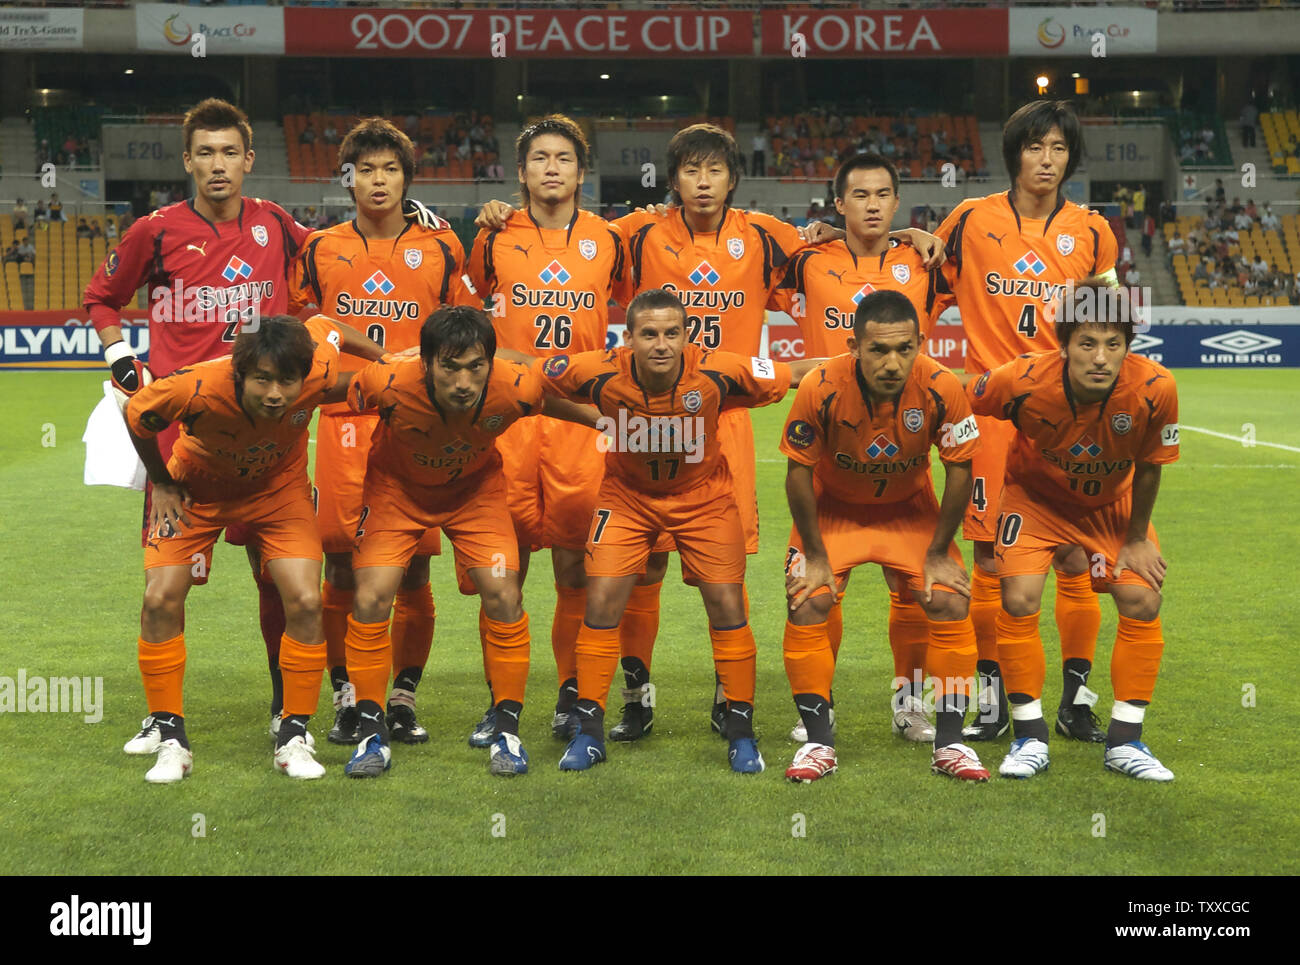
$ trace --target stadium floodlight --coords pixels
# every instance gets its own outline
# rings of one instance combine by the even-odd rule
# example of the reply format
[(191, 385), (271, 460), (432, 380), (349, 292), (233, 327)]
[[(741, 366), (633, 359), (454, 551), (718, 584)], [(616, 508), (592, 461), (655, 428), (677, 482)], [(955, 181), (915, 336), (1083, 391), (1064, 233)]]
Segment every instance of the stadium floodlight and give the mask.
[(1039, 95), (1042, 95), (1046, 93), (1051, 79), (1045, 74), (1040, 74), (1035, 78)]

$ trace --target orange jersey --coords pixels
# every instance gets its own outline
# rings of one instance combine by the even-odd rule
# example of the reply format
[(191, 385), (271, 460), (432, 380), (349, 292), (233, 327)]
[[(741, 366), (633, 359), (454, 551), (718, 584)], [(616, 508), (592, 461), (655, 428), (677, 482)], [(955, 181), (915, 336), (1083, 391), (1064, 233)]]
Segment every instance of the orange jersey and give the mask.
[(501, 230), (481, 229), (473, 245), (468, 274), (480, 298), (488, 303), (499, 346), (539, 357), (604, 349), (609, 321), (608, 303), (612, 300), (625, 303), (630, 297), (623, 235), (598, 215), (579, 210), (566, 229), (541, 229), (527, 210), (514, 212)]
[(660, 287), (675, 293), (686, 306), (689, 341), (705, 349), (720, 349), (747, 357), (758, 355), (769, 293), (781, 279), (787, 260), (804, 245), (795, 227), (766, 214), (728, 208), (717, 232), (697, 236), (685, 222), (682, 208), (675, 208), (662, 218), (647, 212), (631, 214), (614, 222), (627, 240), (631, 267), (631, 284), (635, 293)]
[(380, 421), (371, 442), (367, 473), (378, 467), (381, 472), (423, 489), (460, 483), (502, 463), (494, 442), (517, 419), (540, 412), (544, 401), (543, 383), (537, 371), (521, 364), (496, 360), (478, 406), (466, 413), (446, 413), (432, 401), (426, 387), (421, 359), (412, 356), (372, 363), (355, 375), (348, 392), (348, 404), (355, 412), (378, 410)]
[(1178, 460), (1178, 404), (1175, 382), (1169, 370), (1145, 357), (1129, 354), (1109, 395), (1099, 403), (1082, 403), (1074, 399), (1059, 351), (1026, 355), (983, 375), (968, 387), (975, 413), (1010, 421), (1019, 430), (1008, 461), (1008, 482), (1017, 483), (1054, 505), (1063, 501), (1092, 509), (1122, 498), (1130, 491), (1136, 462), (1164, 464)]
[(1012, 361), (1017, 355), (1059, 347), (1054, 330), (1044, 310), (1057, 296), (1066, 282), (1113, 271), (1117, 256), (1117, 241), (1108, 223), (1099, 213), (1061, 199), (1047, 219), (1023, 218), (1015, 208), (1008, 192), (963, 201), (950, 214), (936, 232), (946, 243), (947, 260), (942, 268), (960, 308), (967, 343), (966, 372), (977, 372)]
[(825, 492), (849, 504), (883, 504), (904, 501), (930, 485), (930, 446), (936, 446), (944, 463), (968, 462), (977, 448), (978, 430), (968, 401), (957, 377), (948, 368), (926, 356), (918, 356), (897, 402), (873, 406), (855, 359), (846, 354), (827, 360), (803, 378), (788, 417), (780, 448), (789, 459), (812, 467)]
[[(365, 239), (353, 220), (311, 233), (300, 256), (292, 264), (290, 284), (290, 311), (294, 313), (313, 303), (321, 312), (360, 331), (393, 353), (418, 345), (422, 323), (442, 304), (479, 304), (464, 285), (465, 263), (462, 245), (449, 224), (439, 218), (437, 230), (427, 230), (410, 222), (395, 239)], [(367, 360), (345, 354), (341, 362), (344, 370), (355, 371), (367, 364)], [(324, 411), (335, 414), (349, 411), (343, 403), (326, 407)]]
[(879, 258), (858, 258), (842, 240), (800, 251), (793, 256), (766, 307), (788, 313), (801, 327), (805, 344), (805, 358), (832, 357), (847, 351), (847, 338), (852, 335), (856, 307), (863, 297), (876, 290), (894, 290), (905, 294), (917, 312), (923, 338), (933, 327), (934, 321), (954, 300), (941, 270), (927, 272), (916, 248), (893, 241)]
[(685, 492), (709, 478), (722, 459), (717, 420), (724, 409), (760, 407), (781, 400), (789, 388), (792, 373), (788, 365), (765, 359), (739, 356), (728, 352), (711, 352), (687, 344), (677, 380), (668, 392), (650, 396), (638, 379), (631, 349), (625, 347), (570, 356), (554, 356), (539, 367), (548, 380), (548, 389), (558, 395), (594, 405), (600, 412), (606, 439), (594, 438), (592, 444), (607, 445), (606, 472), (637, 491), (656, 494)]
[(125, 414), (132, 433), (141, 438), (152, 438), (176, 421), (182, 428), (168, 464), (174, 478), (185, 483), (197, 501), (212, 502), (268, 487), (270, 477), (279, 473), (305, 472), (308, 431), (311, 417), (321, 398), (338, 381), (341, 334), (328, 318), (316, 315), (305, 323), (316, 343), (310, 370), (303, 382), (301, 394), (278, 421), (249, 417), (238, 400), (232, 358), (228, 356), (183, 368), (142, 388), (130, 401)]

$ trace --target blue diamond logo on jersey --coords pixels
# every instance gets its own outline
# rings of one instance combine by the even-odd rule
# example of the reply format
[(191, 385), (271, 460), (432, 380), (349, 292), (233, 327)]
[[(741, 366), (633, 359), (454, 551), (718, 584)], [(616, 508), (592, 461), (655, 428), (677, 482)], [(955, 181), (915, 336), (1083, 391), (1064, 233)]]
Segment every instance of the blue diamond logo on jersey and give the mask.
[(227, 281), (233, 283), (240, 279), (246, 279), (252, 275), (252, 267), (237, 256), (232, 256), (222, 272), (222, 277)]
[(855, 306), (867, 295), (875, 291), (874, 286), (869, 283), (862, 286), (852, 297), (851, 301)]
[(543, 283), (548, 284), (555, 281), (562, 285), (567, 283), (571, 276), (567, 270), (554, 259), (540, 274), (539, 277)]
[(875, 459), (882, 455), (888, 457), (892, 457), (899, 451), (899, 447), (892, 442), (888, 437), (882, 433), (877, 435), (870, 445), (865, 450), (868, 457)]
[(364, 282), (362, 286), (364, 291), (369, 295), (373, 295), (378, 292), (384, 295), (389, 294), (395, 287), (393, 283), (384, 275), (382, 271), (378, 270)]
[(1036, 276), (1041, 274), (1047, 269), (1045, 264), (1034, 252), (1030, 251), (1024, 254), (1013, 266), (1018, 273), (1022, 274), (1032, 274)]
[(702, 282), (706, 282), (711, 286), (716, 284), (720, 280), (720, 276), (712, 266), (706, 261), (702, 261), (690, 274), (688, 277), (692, 284), (699, 286)]
[(1086, 435), (1067, 450), (1071, 455), (1077, 457), (1085, 454), (1091, 458), (1095, 458), (1101, 455), (1103, 450), (1088, 436)]

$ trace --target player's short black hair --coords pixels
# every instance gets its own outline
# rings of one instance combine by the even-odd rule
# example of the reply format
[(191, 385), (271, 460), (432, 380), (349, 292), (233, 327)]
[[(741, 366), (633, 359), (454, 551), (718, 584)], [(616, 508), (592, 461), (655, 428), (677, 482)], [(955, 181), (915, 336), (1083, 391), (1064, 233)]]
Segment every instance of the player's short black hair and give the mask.
[[(521, 172), (525, 169), (528, 153), (531, 149), (533, 141), (538, 137), (546, 135), (556, 135), (566, 138), (571, 142), (579, 171), (585, 173), (588, 169), (590, 154), (590, 146), (580, 125), (570, 117), (560, 114), (550, 114), (523, 129), (516, 139), (515, 146), (517, 168)], [(527, 184), (520, 183), (520, 196), (525, 207), (530, 203)]]
[(264, 360), (283, 378), (294, 376), (304, 380), (311, 369), (315, 347), (311, 334), (300, 320), (288, 315), (261, 316), (256, 325), (246, 324), (243, 330), (236, 336), (231, 353), (235, 384), (241, 391), (246, 377)]
[(219, 98), (207, 98), (199, 103), (184, 115), (182, 130), (185, 152), (190, 152), (193, 134), (198, 130), (221, 130), (233, 128), (238, 130), (242, 138), (245, 154), (251, 149), (253, 137), (251, 126), (245, 113), (237, 107)]
[(441, 360), (457, 358), (481, 344), (489, 364), (494, 359), (496, 347), (496, 334), (491, 322), (483, 310), (472, 306), (443, 306), (431, 314), (422, 325), (420, 339), (420, 355), (427, 367), (436, 359)]
[(898, 196), (900, 183), (897, 168), (883, 155), (873, 152), (853, 156), (841, 163), (834, 177), (834, 194), (837, 199), (843, 199), (848, 175), (855, 170), (864, 170), (883, 169), (889, 174), (894, 193)]
[[(339, 145), (338, 164), (341, 173), (347, 164), (353, 165), (353, 170), (364, 158), (383, 151), (392, 151), (404, 173), (403, 200), (409, 190), (415, 175), (415, 151), (413, 143), (407, 135), (386, 119), (379, 117), (361, 119), (345, 136)], [(355, 189), (350, 187), (349, 192), (355, 200)]]
[(1083, 144), (1081, 125), (1073, 108), (1067, 101), (1038, 100), (1024, 105), (1010, 116), (1003, 128), (1003, 155), (1008, 174), (1013, 182), (1019, 177), (1021, 152), (1028, 146), (1043, 139), (1053, 127), (1058, 128), (1066, 141), (1069, 157), (1063, 179), (1068, 181), (1082, 160)]
[(627, 307), (626, 312), (626, 326), (629, 332), (635, 333), (635, 321), (643, 311), (668, 308), (681, 312), (683, 327), (686, 323), (686, 309), (678, 296), (667, 290), (660, 288), (646, 290), (634, 297)]
[(688, 164), (701, 164), (714, 158), (724, 161), (735, 184), (725, 199), (729, 206), (740, 182), (742, 173), (740, 149), (734, 137), (727, 131), (713, 124), (701, 123), (686, 127), (676, 133), (670, 141), (667, 150), (668, 181), (674, 198), (680, 205), (681, 199), (675, 185), (677, 175), (680, 169)]
[(1068, 347), (1071, 337), (1084, 326), (1090, 325), (1120, 330), (1124, 338), (1126, 347), (1131, 346), (1140, 320), (1136, 319), (1129, 289), (1113, 287), (1101, 278), (1091, 277), (1072, 283), (1067, 283), (1055, 306), (1054, 328), (1059, 343), (1063, 348)]
[(890, 290), (877, 290), (862, 298), (855, 311), (853, 333), (856, 340), (861, 342), (867, 323), (892, 324), (902, 322), (912, 322), (919, 340), (920, 332), (918, 315), (911, 301), (901, 292)]

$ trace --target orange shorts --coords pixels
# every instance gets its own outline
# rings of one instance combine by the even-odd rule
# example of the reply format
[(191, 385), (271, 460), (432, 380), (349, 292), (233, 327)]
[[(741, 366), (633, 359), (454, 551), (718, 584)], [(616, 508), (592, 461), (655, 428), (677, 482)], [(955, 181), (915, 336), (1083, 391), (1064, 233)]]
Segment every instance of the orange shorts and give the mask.
[(366, 478), (364, 495), (353, 553), (353, 570), (371, 566), (407, 566), (428, 530), (441, 527), (453, 545), (459, 588), (466, 595), (478, 592), (468, 574), (469, 569), (498, 567), (518, 573), (519, 557), (514, 528), (506, 504), (506, 480), (498, 468), (470, 477), (457, 487), (432, 487), (418, 494), (408, 485), (372, 468)]
[(263, 568), (269, 560), (285, 558), (320, 560), (322, 553), (308, 479), (300, 472), (290, 472), (281, 479), (269, 480), (270, 488), (251, 494), (244, 494), (226, 501), (195, 502), (185, 511), (191, 522), (180, 533), (152, 539), (145, 545), (144, 568), (183, 565), (191, 568), (197, 582), (206, 577), (213, 546), (224, 527), (240, 524), (249, 543), (257, 548)]
[[(756, 495), (756, 480), (755, 447), (749, 409), (724, 410), (719, 419), (718, 436), (722, 455), (727, 464), (732, 480), (732, 495), (736, 504), (745, 537), (745, 553), (749, 555), (757, 554), (759, 525)], [(663, 534), (654, 548), (654, 552), (667, 552), (675, 549), (671, 535)], [(685, 582), (693, 585), (701, 581), (693, 578), (687, 561), (683, 556), (682, 563)]]
[(1017, 430), (1012, 423), (991, 417), (976, 415), (976, 423), (979, 433), (980, 443), (972, 459), (973, 486), (971, 499), (963, 519), (962, 535), (964, 539), (977, 542), (992, 542), (996, 535), (996, 522), (1003, 491), (1008, 453), (1014, 441)]
[[(321, 413), (317, 427), (315, 475), (317, 514), (322, 544), (326, 553), (350, 553), (353, 549), (363, 499), (364, 479), (372, 434), (380, 421), (376, 415), (351, 413), (333, 414)], [(417, 550), (420, 555), (436, 555), (442, 553), (439, 531), (435, 529), (424, 535)]]
[(557, 546), (576, 550), (583, 548), (604, 471), (604, 456), (597, 445), (597, 432), (586, 427), (549, 417), (519, 419), (501, 436), (497, 444), (507, 482), (509, 507), (520, 544), (534, 550)]
[[(910, 498), (896, 503), (876, 504), (853, 504), (840, 501), (823, 492), (817, 496), (818, 526), (835, 577), (840, 580), (856, 566), (875, 562), (904, 574), (909, 589), (924, 590), (924, 555), (933, 538), (939, 515), (939, 507), (932, 485), (926, 485)], [(785, 567), (787, 576), (795, 562), (803, 560), (803, 545), (797, 529), (792, 526)], [(949, 557), (964, 566), (961, 554), (955, 543), (949, 542)], [(830, 592), (823, 587), (817, 593)]]
[[(1085, 507), (1070, 507), (1068, 520), (1056, 510), (1064, 504), (1051, 505), (1016, 483), (1008, 483), (1003, 494), (994, 553), (999, 577), (1044, 574), (1050, 566), (1058, 546), (1079, 545), (1090, 555), (1092, 586), (1096, 592), (1107, 592), (1110, 584), (1148, 586), (1147, 582), (1128, 569), (1117, 579), (1112, 577), (1118, 554), (1125, 542), (1131, 516), (1132, 492), (1111, 503), (1090, 510)], [(1159, 548), (1154, 526), (1148, 525), (1147, 537)]]
[(725, 464), (700, 485), (683, 493), (651, 494), (633, 490), (618, 479), (607, 476), (601, 485), (586, 547), (586, 575), (616, 577), (644, 573), (647, 559), (663, 533), (671, 536), (680, 555), (684, 581), (688, 583), (743, 583), (746, 563), (744, 532), (733, 494), (732, 480)]

